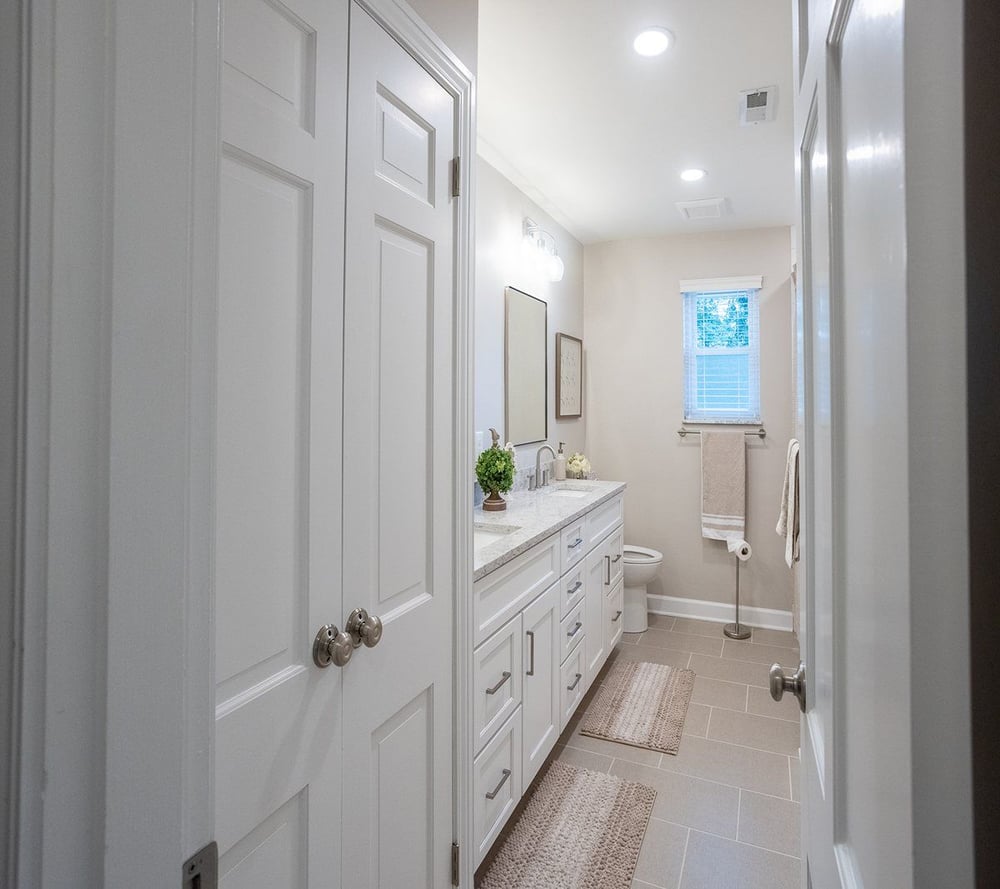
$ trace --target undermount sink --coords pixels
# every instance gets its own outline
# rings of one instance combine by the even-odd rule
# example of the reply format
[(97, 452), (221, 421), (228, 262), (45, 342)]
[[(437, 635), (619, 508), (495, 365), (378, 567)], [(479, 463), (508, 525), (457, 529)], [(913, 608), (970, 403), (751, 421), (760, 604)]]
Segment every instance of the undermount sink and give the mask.
[(593, 489), (575, 485), (561, 485), (557, 487), (553, 487), (550, 491), (551, 496), (556, 496), (568, 498), (582, 498), (587, 496), (592, 493)]
[(495, 525), (484, 523), (474, 523), (474, 549), (479, 549), (494, 543), (515, 532), (521, 529), (516, 526)]

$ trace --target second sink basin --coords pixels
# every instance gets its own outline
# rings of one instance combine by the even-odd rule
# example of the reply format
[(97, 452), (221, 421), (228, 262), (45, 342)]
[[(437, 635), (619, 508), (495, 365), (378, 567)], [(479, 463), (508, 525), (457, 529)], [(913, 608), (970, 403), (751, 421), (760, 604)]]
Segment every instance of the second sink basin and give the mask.
[(520, 530), (517, 526), (496, 525), (478, 522), (474, 524), (474, 549), (478, 550), (502, 539), (513, 532)]

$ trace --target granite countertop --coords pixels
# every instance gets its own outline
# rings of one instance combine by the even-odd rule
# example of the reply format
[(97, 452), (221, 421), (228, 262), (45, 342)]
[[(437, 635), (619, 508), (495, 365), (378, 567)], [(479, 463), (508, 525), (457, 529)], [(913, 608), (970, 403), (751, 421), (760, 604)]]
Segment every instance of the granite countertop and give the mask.
[[(474, 510), (474, 524), (477, 531), (503, 533), (503, 537), (477, 545), (474, 541), (474, 580), (478, 580), (532, 547), (603, 502), (624, 491), (625, 482), (567, 479), (533, 491), (512, 492), (504, 496), (508, 503), (507, 509), (499, 512), (484, 512), (481, 507)], [(559, 495), (560, 491), (586, 492), (583, 497)]]

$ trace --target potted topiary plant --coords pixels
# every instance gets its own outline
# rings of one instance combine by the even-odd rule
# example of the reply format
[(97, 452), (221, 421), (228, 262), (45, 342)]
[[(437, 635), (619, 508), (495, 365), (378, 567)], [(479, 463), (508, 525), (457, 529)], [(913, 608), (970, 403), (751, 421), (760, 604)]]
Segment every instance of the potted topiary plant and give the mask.
[(492, 428), (493, 442), (491, 447), (481, 452), (476, 462), (475, 470), (478, 483), (486, 496), (482, 505), (485, 511), (500, 511), (506, 509), (507, 503), (500, 494), (508, 492), (512, 488), (514, 479), (514, 459), (511, 450), (499, 447), (499, 434)]

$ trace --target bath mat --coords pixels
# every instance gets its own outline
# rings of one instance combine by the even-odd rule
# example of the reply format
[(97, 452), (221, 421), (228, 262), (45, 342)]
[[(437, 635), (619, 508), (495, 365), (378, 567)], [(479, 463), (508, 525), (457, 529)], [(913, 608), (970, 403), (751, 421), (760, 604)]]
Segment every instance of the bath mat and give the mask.
[(552, 761), (544, 771), (518, 821), (491, 856), (486, 872), (477, 883), (478, 889), (629, 889), (656, 794), (652, 788), (607, 774)]
[(695, 674), (692, 670), (674, 668), (664, 665), (619, 659), (612, 666), (588, 709), (580, 730), (581, 734), (676, 755), (679, 749), (683, 726), (693, 688)]

